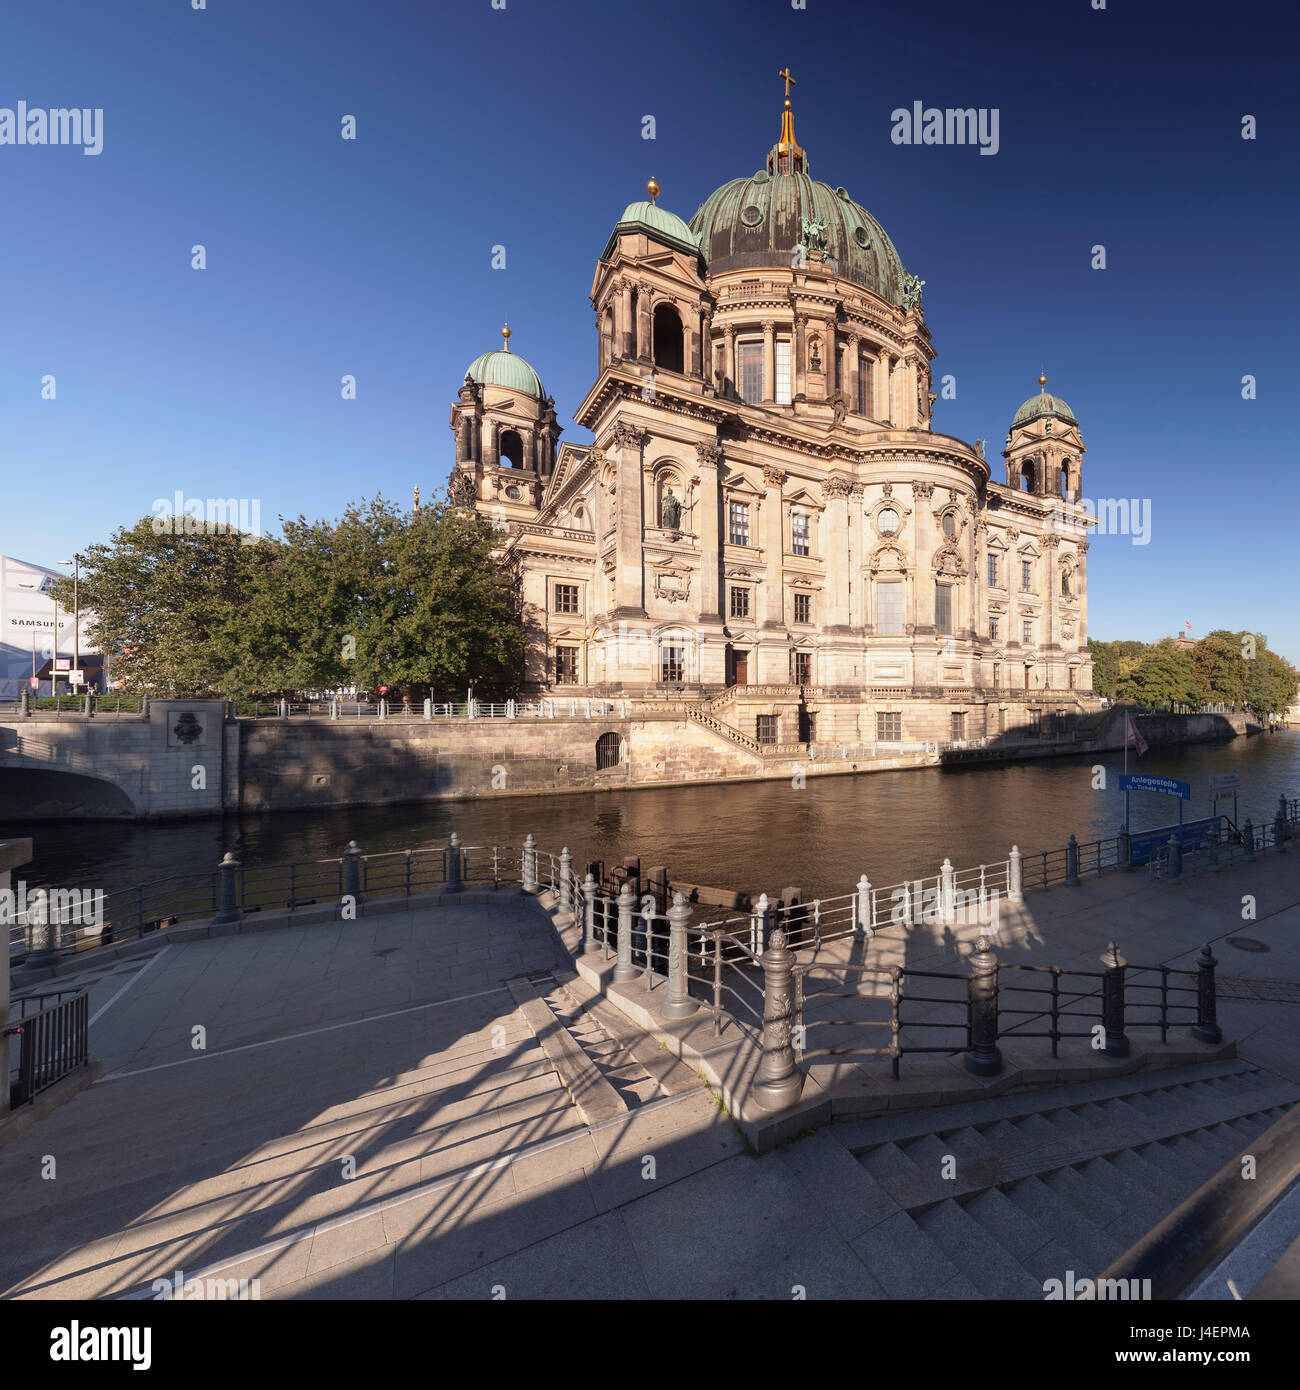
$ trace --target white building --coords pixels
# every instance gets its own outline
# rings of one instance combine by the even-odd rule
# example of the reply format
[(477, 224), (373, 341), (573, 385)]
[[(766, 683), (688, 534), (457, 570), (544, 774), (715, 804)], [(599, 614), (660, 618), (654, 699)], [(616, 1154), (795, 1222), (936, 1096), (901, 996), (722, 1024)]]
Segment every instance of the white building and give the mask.
[[(74, 657), (73, 612), (57, 607), (57, 640), (55, 631), (56, 605), (49, 591), (56, 580), (66, 577), (62, 571), (0, 555), (0, 699), (16, 699), (23, 688), (29, 688), (29, 678), (53, 659)], [(98, 648), (90, 639), (86, 630), (94, 615), (83, 608), (80, 614), (80, 633), (76, 648), (81, 656), (98, 653)], [(38, 694), (51, 694), (51, 684), (48, 679), (40, 681)], [(67, 690), (67, 681), (59, 680), (60, 691)]]

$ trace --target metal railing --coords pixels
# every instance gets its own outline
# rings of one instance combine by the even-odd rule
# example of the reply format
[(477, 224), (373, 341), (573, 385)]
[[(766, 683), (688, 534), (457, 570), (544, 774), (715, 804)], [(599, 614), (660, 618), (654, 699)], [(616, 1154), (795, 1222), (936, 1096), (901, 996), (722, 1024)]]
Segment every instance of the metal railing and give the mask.
[(88, 1062), (88, 987), (24, 997), (12, 1002), (19, 1015), (4, 1029), (7, 1035), (18, 1038), (17, 1049), (11, 1048), (10, 1084), (10, 1109), (32, 1102), (36, 1096)]

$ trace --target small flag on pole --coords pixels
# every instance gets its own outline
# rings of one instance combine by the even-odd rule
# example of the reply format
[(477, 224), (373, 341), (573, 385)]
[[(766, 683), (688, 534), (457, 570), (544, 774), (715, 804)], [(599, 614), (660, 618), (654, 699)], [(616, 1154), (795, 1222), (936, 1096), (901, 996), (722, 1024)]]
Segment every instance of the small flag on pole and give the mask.
[(1185, 628), (1190, 631), (1192, 629), (1192, 625), (1189, 620), (1185, 620)]
[(1133, 718), (1130, 714), (1127, 718), (1128, 731), (1127, 736), (1127, 741), (1133, 744), (1139, 757), (1143, 755), (1148, 749), (1148, 744), (1138, 730)]

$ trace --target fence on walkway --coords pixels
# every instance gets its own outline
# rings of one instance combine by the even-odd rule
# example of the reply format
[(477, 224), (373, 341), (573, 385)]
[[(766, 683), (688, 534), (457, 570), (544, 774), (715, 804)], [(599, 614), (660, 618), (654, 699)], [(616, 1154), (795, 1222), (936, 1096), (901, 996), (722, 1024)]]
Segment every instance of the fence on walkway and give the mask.
[(75, 989), (43, 993), (13, 1000), (10, 1007), (10, 1021), (4, 1032), (18, 1042), (10, 1045), (10, 1109), (32, 1102), (36, 1096), (88, 1062), (88, 988), (79, 987)]

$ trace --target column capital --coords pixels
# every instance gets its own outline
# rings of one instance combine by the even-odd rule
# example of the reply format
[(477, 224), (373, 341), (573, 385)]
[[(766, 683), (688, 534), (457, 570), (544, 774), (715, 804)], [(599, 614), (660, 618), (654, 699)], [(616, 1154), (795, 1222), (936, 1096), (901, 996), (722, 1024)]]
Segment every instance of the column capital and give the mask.
[(823, 485), (823, 493), (827, 500), (846, 498), (850, 496), (853, 486), (853, 479), (840, 474), (833, 474), (826, 479)]
[(645, 437), (645, 432), (639, 427), (629, 422), (619, 422), (614, 428), (612, 441), (615, 448), (634, 447), (639, 447)]
[(761, 324), (763, 333), (769, 336), (774, 334), (776, 326), (776, 321), (769, 319), (764, 319)]
[(784, 471), (777, 467), (769, 465), (763, 467), (763, 480), (766, 487), (771, 488), (781, 488), (785, 480), (786, 475)]
[(714, 440), (698, 441), (696, 445), (697, 463), (701, 466), (716, 466), (721, 462), (723, 453), (722, 447)]

